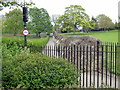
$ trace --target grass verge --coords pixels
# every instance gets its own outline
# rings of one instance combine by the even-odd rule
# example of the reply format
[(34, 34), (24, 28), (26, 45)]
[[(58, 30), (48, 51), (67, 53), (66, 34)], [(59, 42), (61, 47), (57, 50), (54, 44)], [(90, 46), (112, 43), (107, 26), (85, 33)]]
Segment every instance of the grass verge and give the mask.
[(90, 33), (81, 32), (75, 32), (75, 35), (72, 31), (72, 33), (63, 33), (59, 34), (62, 35), (75, 36), (79, 36), (86, 35), (90, 35), (99, 39), (103, 42), (118, 42), (118, 30), (112, 30), (110, 31), (100, 31), (96, 32), (98, 31), (94, 32), (88, 32)]

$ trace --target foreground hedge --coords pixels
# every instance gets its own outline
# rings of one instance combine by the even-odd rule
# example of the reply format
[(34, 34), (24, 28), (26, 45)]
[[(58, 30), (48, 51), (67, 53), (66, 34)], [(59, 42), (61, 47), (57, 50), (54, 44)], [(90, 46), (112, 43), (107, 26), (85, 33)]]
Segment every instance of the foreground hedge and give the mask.
[(18, 87), (25, 88), (63, 88), (69, 85), (72, 85), (77, 83), (77, 77), (78, 77), (75, 67), (74, 69), (74, 65), (70, 64), (65, 60), (58, 58), (60, 59), (54, 59), (42, 54), (38, 53), (34, 54), (27, 53), (25, 54), (21, 54), (17, 56), (12, 59), (11, 60), (6, 58), (6, 59), (3, 60), (2, 77), (2, 84), (4, 88), (20, 88)]

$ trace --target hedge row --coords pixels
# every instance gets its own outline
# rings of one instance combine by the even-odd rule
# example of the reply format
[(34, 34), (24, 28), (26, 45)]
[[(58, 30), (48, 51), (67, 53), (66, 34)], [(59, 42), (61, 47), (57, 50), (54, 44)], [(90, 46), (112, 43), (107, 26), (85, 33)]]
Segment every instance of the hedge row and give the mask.
[(7, 59), (7, 58), (3, 60), (2, 71), (2, 82), (3, 88), (67, 88), (67, 86), (75, 84), (77, 84), (77, 81), (78, 75), (74, 65), (71, 64), (67, 62), (67, 61), (60, 58), (58, 59), (54, 59), (42, 54), (38, 53), (28, 53), (24, 54), (25, 53), (18, 55), (15, 57), (11, 59)]
[[(67, 60), (64, 60), (60, 58), (56, 59), (54, 57), (54, 59), (42, 54), (38, 53), (34, 53), (34, 52), (38, 51), (40, 50), (39, 45), (45, 45), (45, 44), (48, 40), (48, 38), (40, 39), (37, 40), (33, 39), (28, 40), (28, 46), (31, 45), (34, 47), (33, 51), (32, 53), (29, 53), (29, 48), (25, 50), (25, 49), (21, 48), (23, 47), (23, 41), (22, 39), (4, 38), (2, 40), (3, 43), (2, 46), (3, 53), (2, 51), (3, 58), (2, 63), (2, 87), (6, 89), (15, 88), (54, 88), (68, 88), (72, 86), (72, 85), (76, 85), (78, 84), (77, 79), (78, 79), (78, 75), (77, 70), (76, 70), (74, 65), (67, 62)], [(34, 49), (38, 49), (35, 51)]]
[[(37, 39), (28, 39), (27, 42), (27, 47), (31, 49), (29, 50), (32, 52), (39, 52), (44, 48), (47, 43), (49, 39), (49, 37), (45, 37), (47, 38)], [(24, 47), (24, 39), (22, 38), (2, 38), (2, 43), (7, 45), (8, 48), (12, 48), (10, 47), (15, 43), (18, 45), (16, 46), (23, 47)]]

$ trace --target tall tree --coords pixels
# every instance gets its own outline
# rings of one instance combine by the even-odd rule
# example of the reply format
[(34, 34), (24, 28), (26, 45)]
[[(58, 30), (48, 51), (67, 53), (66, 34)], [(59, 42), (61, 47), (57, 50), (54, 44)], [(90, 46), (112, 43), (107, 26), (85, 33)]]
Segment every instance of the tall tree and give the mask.
[(11, 11), (5, 15), (6, 17), (6, 21), (4, 23), (3, 32), (8, 33), (13, 33), (15, 37), (17, 33), (21, 33), (21, 32), (23, 28), (22, 14), (22, 11), (19, 9), (15, 9)]
[(107, 29), (115, 27), (114, 26), (114, 24), (110, 18), (104, 14), (99, 14), (101, 15), (98, 15), (96, 19), (97, 19), (99, 29)]
[(28, 23), (31, 23), (32, 28), (34, 32), (35, 32), (37, 36), (39, 36), (41, 32), (47, 32), (49, 34), (52, 30), (52, 26), (49, 14), (48, 13), (46, 10), (47, 9), (41, 8), (42, 9), (36, 8), (30, 8), (29, 14), (30, 16), (30, 21), (32, 21)]
[(77, 5), (70, 5), (70, 6), (65, 8), (65, 12), (64, 15), (60, 16), (58, 20), (57, 21), (60, 27), (63, 31), (69, 31), (67, 32), (72, 31), (80, 30), (78, 29), (81, 27), (88, 28), (92, 28), (92, 26), (90, 24), (90, 20), (89, 16), (85, 13), (85, 9), (83, 8), (81, 7), (83, 6)]

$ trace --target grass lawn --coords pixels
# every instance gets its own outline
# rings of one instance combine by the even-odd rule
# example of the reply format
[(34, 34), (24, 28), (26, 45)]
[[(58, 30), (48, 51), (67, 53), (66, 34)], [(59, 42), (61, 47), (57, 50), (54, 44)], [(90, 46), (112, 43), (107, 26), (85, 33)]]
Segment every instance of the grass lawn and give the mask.
[(83, 32), (75, 32), (75, 35), (72, 31), (72, 33), (63, 33), (59, 35), (62, 35), (75, 36), (88, 35), (90, 35), (99, 39), (103, 42), (118, 42), (118, 30), (113, 30), (111, 31), (105, 31), (91, 32), (87, 33)]

